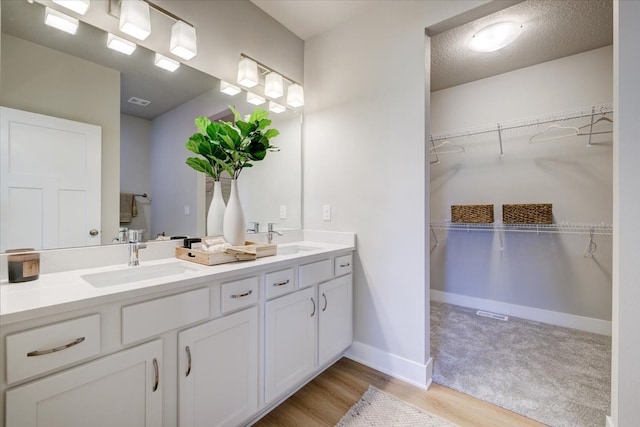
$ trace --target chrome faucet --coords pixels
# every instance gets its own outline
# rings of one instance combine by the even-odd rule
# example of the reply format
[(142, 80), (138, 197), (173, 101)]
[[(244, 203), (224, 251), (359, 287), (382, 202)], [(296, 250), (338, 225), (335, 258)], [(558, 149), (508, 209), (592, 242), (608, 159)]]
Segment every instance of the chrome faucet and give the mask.
[(268, 227), (267, 238), (268, 243), (271, 244), (273, 239), (273, 235), (274, 233), (278, 235), (278, 236), (282, 236), (283, 234), (280, 232), (273, 229), (273, 226), (276, 224), (274, 223), (268, 223)]
[(128, 230), (129, 258), (128, 266), (139, 266), (139, 249), (143, 249), (147, 247), (147, 245), (139, 242), (140, 234), (138, 230)]
[(259, 231), (260, 226), (259, 222), (250, 222), (250, 224), (253, 224), (253, 228), (250, 228), (245, 231), (253, 233), (258, 233)]

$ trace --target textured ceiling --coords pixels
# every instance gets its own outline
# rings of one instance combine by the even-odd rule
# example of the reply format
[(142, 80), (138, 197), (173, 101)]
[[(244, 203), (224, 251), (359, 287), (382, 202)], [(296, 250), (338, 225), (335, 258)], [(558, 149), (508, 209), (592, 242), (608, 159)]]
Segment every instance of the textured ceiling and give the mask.
[[(484, 17), (433, 36), (431, 40), (431, 90), (435, 91), (492, 76), (548, 61), (613, 44), (613, 0), (527, 0)], [(517, 22), (523, 26), (522, 33), (516, 41), (501, 50), (489, 53), (479, 53), (471, 51), (467, 46), (469, 38), (480, 29), (488, 25), (506, 20)]]

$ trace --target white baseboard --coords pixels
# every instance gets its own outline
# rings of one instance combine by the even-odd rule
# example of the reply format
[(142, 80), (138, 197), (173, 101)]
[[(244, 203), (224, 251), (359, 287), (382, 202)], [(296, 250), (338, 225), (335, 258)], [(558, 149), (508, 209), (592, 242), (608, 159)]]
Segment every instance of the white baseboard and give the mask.
[(604, 335), (611, 336), (612, 326), (612, 322), (608, 321), (547, 310), (497, 301), (444, 292), (436, 290), (431, 290), (430, 293), (431, 300), (441, 302), (508, 315), (525, 319), (571, 328)]
[(430, 357), (426, 364), (421, 364), (387, 352), (360, 342), (354, 341), (352, 345), (345, 354), (345, 356), (355, 361), (363, 364), (369, 367), (411, 384), (422, 389), (428, 389), (431, 384), (432, 364), (432, 360)]
[(606, 427), (615, 427), (613, 420), (610, 416), (607, 415), (606, 418)]

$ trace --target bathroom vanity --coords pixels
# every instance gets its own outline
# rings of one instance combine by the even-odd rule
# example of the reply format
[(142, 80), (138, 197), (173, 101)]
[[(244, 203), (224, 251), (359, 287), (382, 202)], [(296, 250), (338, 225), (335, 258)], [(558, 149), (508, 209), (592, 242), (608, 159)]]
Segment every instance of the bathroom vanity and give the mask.
[(143, 262), (140, 267), (110, 266), (45, 274), (37, 281), (21, 285), (2, 283), (0, 319), (3, 367), (0, 371), (1, 410), (6, 427), (31, 427), (47, 425), (73, 426), (231, 426), (248, 424), (262, 416), (339, 358), (352, 341), (352, 273), (354, 244), (302, 242), (278, 246), (279, 255), (248, 261), (209, 267), (172, 258)]

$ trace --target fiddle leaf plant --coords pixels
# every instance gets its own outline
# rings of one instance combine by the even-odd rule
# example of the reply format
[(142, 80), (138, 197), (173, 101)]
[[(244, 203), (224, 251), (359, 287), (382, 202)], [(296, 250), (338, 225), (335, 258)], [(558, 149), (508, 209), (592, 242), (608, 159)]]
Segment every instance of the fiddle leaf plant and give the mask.
[(202, 157), (188, 157), (185, 163), (197, 171), (202, 172), (212, 177), (216, 181), (220, 181), (220, 175), (225, 168), (226, 162), (228, 156), (220, 144), (220, 124), (215, 122), (205, 117), (199, 117), (195, 119), (195, 124), (199, 131), (191, 136), (186, 144), (186, 149)]

